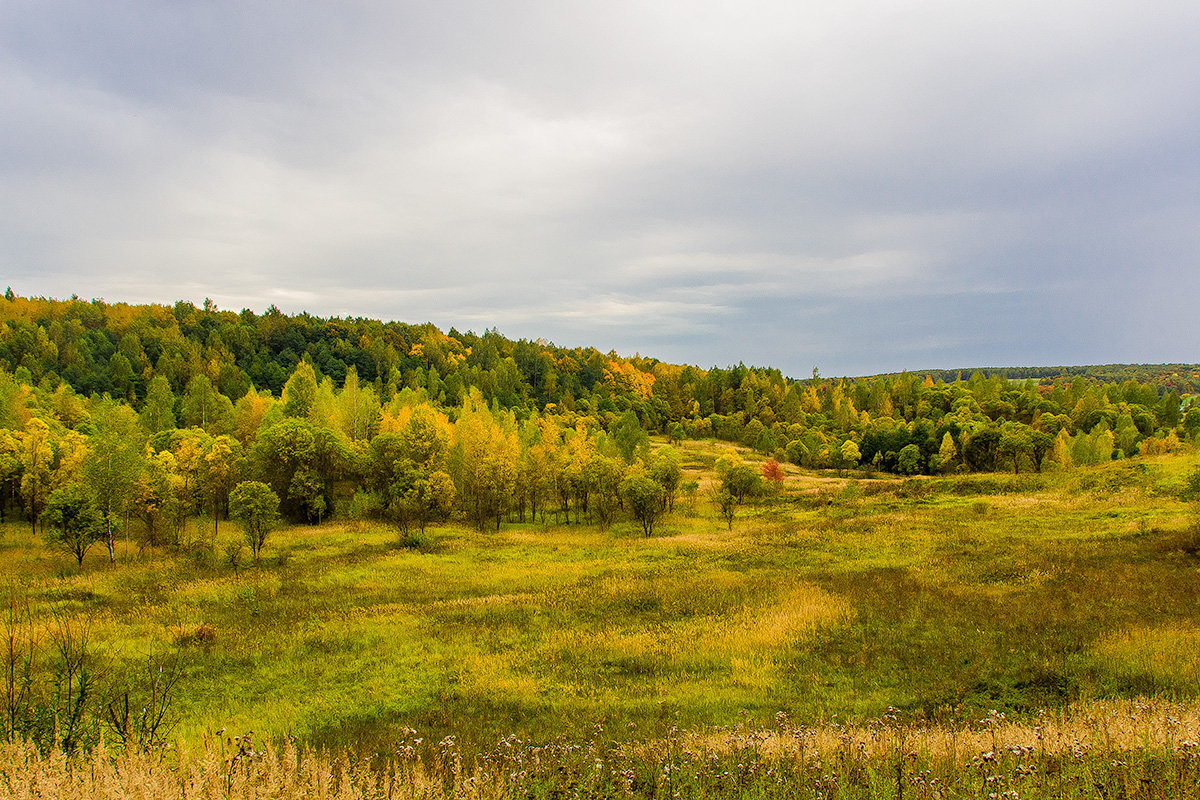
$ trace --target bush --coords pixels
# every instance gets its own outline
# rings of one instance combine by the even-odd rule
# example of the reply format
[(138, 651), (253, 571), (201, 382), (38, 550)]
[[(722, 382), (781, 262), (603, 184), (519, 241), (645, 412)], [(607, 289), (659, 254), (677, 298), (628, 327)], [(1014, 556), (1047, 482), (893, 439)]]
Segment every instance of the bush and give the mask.
[(422, 553), (430, 553), (436, 551), (438, 547), (437, 540), (433, 535), (426, 531), (416, 529), (401, 533), (397, 543), (401, 548), (418, 551)]

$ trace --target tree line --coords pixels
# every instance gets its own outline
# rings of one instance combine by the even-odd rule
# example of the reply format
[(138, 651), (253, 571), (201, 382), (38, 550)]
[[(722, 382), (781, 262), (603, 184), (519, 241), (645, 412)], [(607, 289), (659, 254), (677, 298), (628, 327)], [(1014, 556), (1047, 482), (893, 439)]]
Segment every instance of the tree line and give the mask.
[[(134, 518), (145, 545), (178, 539), (187, 518), (203, 515), (216, 527), (231, 511), (231, 494), (240, 483), (257, 482), (275, 495), (284, 518), (314, 522), (332, 515), (384, 516), (404, 528), (421, 529), (431, 521), (455, 516), (486, 528), (510, 517), (610, 523), (618, 512), (633, 516), (650, 531), (658, 514), (670, 509), (681, 486), (678, 452), (648, 447), (651, 432), (670, 439), (717, 438), (810, 469), (868, 469), (900, 474), (934, 474), (955, 471), (1038, 471), (1176, 450), (1200, 434), (1200, 408), (1194, 403), (1200, 368), (1191, 365), (1082, 369), (1016, 380), (1004, 373), (892, 375), (853, 379), (787, 378), (777, 369), (739, 366), (709, 369), (536, 342), (393, 322), (218, 310), (213, 304), (161, 306), (18, 297), (9, 290), (0, 305), (0, 514), (20, 514), (34, 527), (97, 529), (110, 555)], [(732, 497), (746, 495), (723, 480), (721, 490)]]

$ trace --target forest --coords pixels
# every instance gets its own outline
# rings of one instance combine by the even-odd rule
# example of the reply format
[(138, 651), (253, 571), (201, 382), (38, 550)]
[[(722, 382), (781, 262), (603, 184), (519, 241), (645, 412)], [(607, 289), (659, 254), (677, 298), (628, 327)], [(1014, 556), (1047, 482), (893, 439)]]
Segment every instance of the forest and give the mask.
[[(611, 522), (616, 513), (634, 513), (651, 530), (654, 505), (667, 510), (681, 490), (677, 457), (670, 449), (650, 453), (647, 436), (662, 433), (672, 442), (709, 438), (741, 445), (767, 457), (806, 468), (931, 475), (959, 472), (1032, 472), (1172, 452), (1200, 433), (1197, 365), (1125, 366), (890, 375), (858, 378), (787, 378), (776, 369), (738, 366), (708, 369), (503, 337), (493, 329), (480, 335), (422, 325), (241, 310), (236, 313), (180, 301), (171, 306), (19, 297), (9, 289), (0, 303), (0, 475), (4, 515), (19, 514), (36, 526), (43, 512), (79, 506), (89, 496), (100, 501), (110, 555), (118, 520), (140, 519), (146, 544), (177, 538), (188, 516), (227, 517), (236, 484), (249, 481), (270, 487), (288, 520), (314, 522), (332, 516), (387, 517), (407, 528), (454, 516), (481, 526), (554, 514), (555, 519)], [(729, 463), (724, 499), (732, 506), (760, 488), (755, 477)]]

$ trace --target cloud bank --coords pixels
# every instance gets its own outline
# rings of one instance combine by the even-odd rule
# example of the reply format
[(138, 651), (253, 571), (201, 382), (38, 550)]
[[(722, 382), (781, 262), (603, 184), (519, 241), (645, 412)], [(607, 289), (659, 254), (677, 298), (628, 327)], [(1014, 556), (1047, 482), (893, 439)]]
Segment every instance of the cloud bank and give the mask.
[(792, 374), (843, 374), (958, 366), (1195, 360), (1191, 299), (1200, 294), (1200, 7), (1191, 2), (1083, 3), (829, 2), (807, 4), (444, 2), (313, 4), (5, 3), (0, 14), (0, 270), (16, 292), (140, 301), (211, 298), (220, 305), (437, 323), (699, 364), (768, 363)]

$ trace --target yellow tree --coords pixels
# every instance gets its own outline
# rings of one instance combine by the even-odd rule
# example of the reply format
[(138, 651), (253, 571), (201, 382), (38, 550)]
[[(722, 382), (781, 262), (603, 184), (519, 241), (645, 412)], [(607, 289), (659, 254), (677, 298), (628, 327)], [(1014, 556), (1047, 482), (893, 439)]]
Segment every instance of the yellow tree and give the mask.
[(0, 524), (4, 521), (3, 513), (7, 504), (8, 498), (16, 495), (21, 473), (20, 446), (17, 432), (0, 427)]
[(252, 387), (249, 391), (239, 399), (234, 408), (235, 435), (240, 443), (246, 447), (252, 446), (272, 409), (276, 404), (275, 398), (266, 390), (257, 393)]
[(595, 451), (595, 441), (588, 433), (584, 423), (580, 420), (573, 431), (566, 432), (564, 443), (561, 449), (558, 462), (559, 470), (556, 479), (561, 506), (564, 513), (566, 522), (570, 524), (570, 507), (574, 504), (576, 515), (576, 521), (580, 522), (580, 515), (588, 512), (589, 487), (585, 472), (585, 467)]
[(212, 512), (214, 538), (218, 532), (219, 521), (223, 507), (227, 501), (229, 491), (233, 485), (238, 463), (242, 457), (241, 443), (231, 436), (223, 435), (211, 440), (204, 451), (199, 465), (201, 474), (200, 491)]
[(948, 430), (944, 435), (940, 446), (938, 455), (939, 461), (939, 467), (941, 471), (949, 471), (953, 465), (958, 456), (958, 452), (953, 437)]
[(337, 416), (339, 427), (352, 443), (356, 443), (367, 440), (378, 430), (380, 418), (380, 405), (372, 386), (361, 386), (355, 366), (349, 366), (342, 390), (337, 397)]
[(516, 480), (516, 464), (519, 451), (515, 435), (505, 432), (488, 410), (477, 390), (473, 390), (464, 404), (464, 410), (455, 426), (459, 492), (465, 511), (482, 531), (492, 519), (498, 529), (503, 515), (511, 501)]
[(31, 531), (36, 534), (38, 518), (46, 505), (47, 499), (52, 489), (54, 454), (49, 424), (38, 418), (31, 418), (19, 436), (18, 449), (21, 470), (20, 493), (30, 519)]

